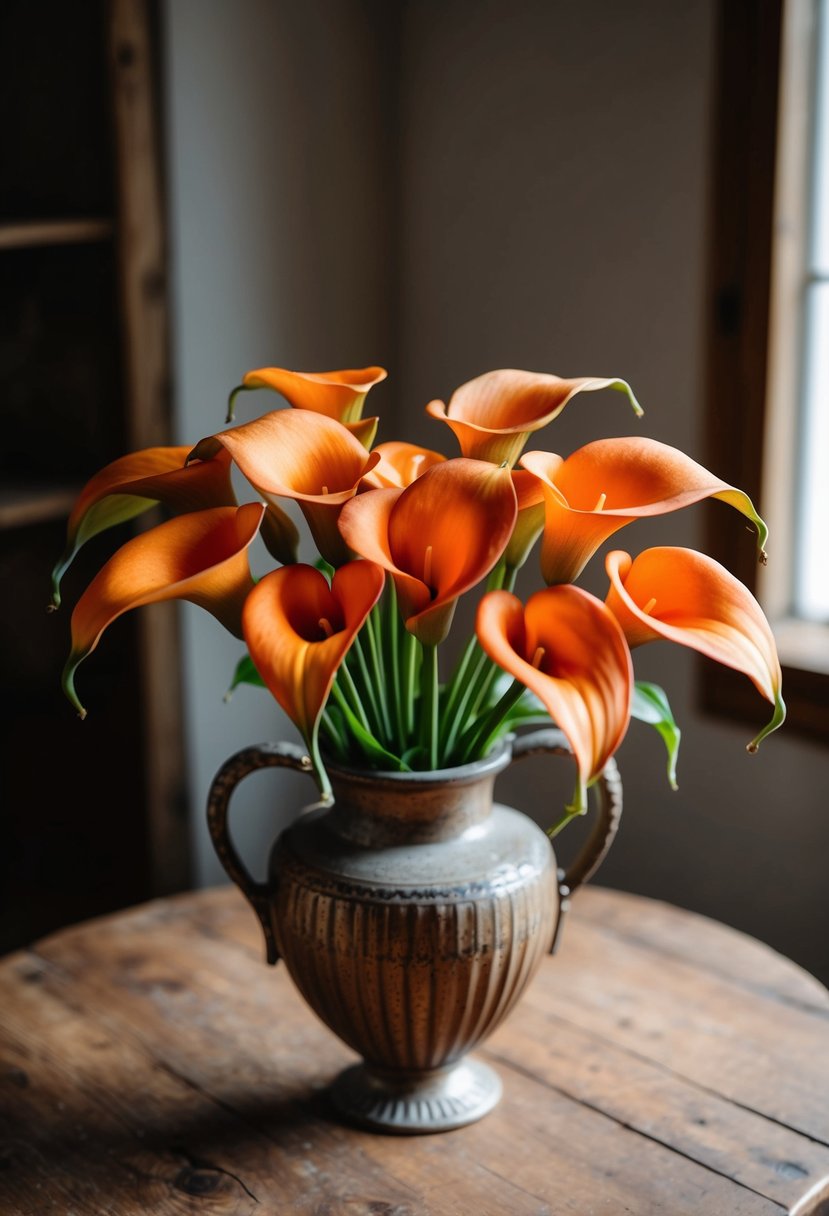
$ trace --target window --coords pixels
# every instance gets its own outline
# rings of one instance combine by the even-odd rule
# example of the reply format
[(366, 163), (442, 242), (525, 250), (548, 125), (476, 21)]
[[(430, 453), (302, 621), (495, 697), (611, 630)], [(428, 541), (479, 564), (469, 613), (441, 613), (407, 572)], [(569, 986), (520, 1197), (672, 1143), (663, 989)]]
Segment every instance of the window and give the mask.
[[(800, 371), (798, 440), (795, 454), (799, 472), (793, 509), (796, 544), (793, 577), (793, 605), (795, 617), (829, 625), (829, 564), (822, 558), (822, 534), (829, 522), (829, 263), (829, 5), (826, 0), (808, 4), (792, 4), (784, 33), (781, 91), (781, 143), (785, 138), (796, 150), (792, 165), (781, 157), (783, 174), (778, 173), (778, 195), (800, 193), (806, 203), (795, 204), (805, 237), (798, 242), (800, 257), (785, 260), (777, 275), (792, 274), (793, 290), (800, 302)], [(787, 335), (777, 336), (772, 327), (772, 351)], [(780, 181), (784, 174), (792, 176), (791, 186)], [(773, 268), (780, 259), (773, 250)]]
[[(709, 550), (755, 591), (774, 626), (784, 667), (784, 689), (791, 727), (824, 739), (829, 738), (829, 579), (825, 532), (829, 524), (829, 2), (822, 0), (720, 0), (719, 63), (711, 237), (708, 364), (709, 467), (751, 494), (770, 526), (770, 565), (758, 568), (741, 536), (712, 521)], [(742, 717), (752, 717), (746, 690), (727, 672), (705, 672), (704, 707)]]

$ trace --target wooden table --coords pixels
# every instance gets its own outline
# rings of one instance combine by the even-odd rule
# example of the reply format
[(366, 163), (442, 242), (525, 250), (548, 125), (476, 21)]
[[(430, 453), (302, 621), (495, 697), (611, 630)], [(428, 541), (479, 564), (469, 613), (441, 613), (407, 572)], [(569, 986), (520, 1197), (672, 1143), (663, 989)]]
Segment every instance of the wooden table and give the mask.
[(655, 902), (594, 888), (577, 895), (558, 957), (549, 959), (507, 1024), (479, 1051), (502, 1073), (505, 1095), (496, 1111), (474, 1127), (440, 1135), (400, 1139), (349, 1129), (329, 1116), (323, 1087), (352, 1056), (303, 1005), (284, 970), (264, 967), (258, 923), (236, 890), (229, 888), (164, 900), (68, 930), (0, 962), (0, 1211), (4, 1216), (265, 1213), (325, 1216), (604, 1216), (780, 1214), (829, 1169), (829, 995), (816, 981), (760, 944), (717, 924)]

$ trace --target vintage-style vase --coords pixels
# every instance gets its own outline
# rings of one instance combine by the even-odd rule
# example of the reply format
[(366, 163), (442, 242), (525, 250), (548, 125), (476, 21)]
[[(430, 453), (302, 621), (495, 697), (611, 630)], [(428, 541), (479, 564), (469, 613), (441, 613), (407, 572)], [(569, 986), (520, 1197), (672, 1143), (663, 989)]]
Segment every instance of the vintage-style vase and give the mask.
[(403, 1134), (447, 1130), (478, 1120), (498, 1102), (502, 1087), (495, 1071), (466, 1053), (493, 1031), (515, 1005), (545, 954), (555, 948), (570, 893), (595, 870), (611, 843), (621, 812), (621, 784), (613, 761), (598, 783), (596, 826), (568, 872), (558, 870), (549, 838), (528, 816), (492, 802), (495, 777), (514, 760), (542, 752), (571, 754), (562, 733), (549, 729), (508, 741), (485, 760), (437, 772), (395, 773), (329, 768), (335, 803), (308, 808), (275, 842), (265, 884), (252, 880), (227, 833), (228, 802), (237, 783), (250, 772), (270, 765), (310, 771), (310, 762), (299, 747), (286, 743), (249, 747), (227, 760), (215, 778), (208, 800), (208, 821), (217, 856), (255, 909), (263, 927), (270, 964), (281, 958), (311, 1009), (364, 1060), (341, 1074), (332, 1087), (333, 1102), (342, 1114), (369, 1127)]

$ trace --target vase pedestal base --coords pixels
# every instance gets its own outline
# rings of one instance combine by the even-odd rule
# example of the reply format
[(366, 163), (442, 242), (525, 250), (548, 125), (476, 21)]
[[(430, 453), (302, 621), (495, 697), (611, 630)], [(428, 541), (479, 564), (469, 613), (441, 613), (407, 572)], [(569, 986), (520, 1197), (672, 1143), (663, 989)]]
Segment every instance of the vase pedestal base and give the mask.
[(361, 1064), (350, 1067), (339, 1076), (331, 1088), (331, 1099), (338, 1112), (349, 1120), (370, 1128), (394, 1134), (418, 1134), (451, 1130), (478, 1121), (499, 1102), (502, 1091), (501, 1079), (490, 1067), (473, 1057), (466, 1057), (457, 1063), (442, 1069), (415, 1073), (390, 1073)]

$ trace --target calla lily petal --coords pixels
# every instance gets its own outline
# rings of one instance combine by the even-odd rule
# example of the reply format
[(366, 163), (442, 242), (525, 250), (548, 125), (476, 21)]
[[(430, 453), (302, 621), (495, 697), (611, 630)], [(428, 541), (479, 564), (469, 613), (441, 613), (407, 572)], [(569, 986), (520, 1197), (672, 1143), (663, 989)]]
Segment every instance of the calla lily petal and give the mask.
[(379, 422), (379, 417), (375, 416), (357, 421), (343, 424), (367, 451), (371, 449), (377, 433)]
[(528, 452), (520, 459), (523, 467), (538, 476), (545, 494), (546, 513), (541, 555), (542, 575), (547, 583), (573, 583), (597, 548), (612, 534), (635, 519), (667, 513), (712, 497), (725, 501), (743, 513), (756, 526), (761, 560), (765, 560), (764, 544), (769, 531), (746, 494), (724, 482), (677, 449), (647, 438), (632, 437), (600, 440), (587, 445), (565, 459), (547, 452)]
[(569, 740), (578, 765), (578, 783), (572, 811), (586, 809), (586, 787), (599, 776), (623, 738), (629, 724), (633, 677), (631, 654), (615, 617), (604, 604), (579, 587), (561, 586), (544, 589), (531, 596), (525, 608), (517, 597), (506, 591), (493, 591), (482, 597), (475, 626), (480, 644), (491, 659), (532, 691), (540, 700)]
[(268, 501), (260, 530), (260, 534), (269, 553), (283, 565), (291, 565), (297, 561), (300, 537), (298, 529), (289, 515), (275, 503)]
[(384, 582), (384, 572), (372, 562), (355, 561), (341, 567), (335, 574), (330, 588), (324, 576), (313, 567), (302, 564), (283, 568), (264, 577), (247, 598), (243, 614), (244, 637), (254, 662), (271, 693), (300, 730), (310, 750), (319, 719), (337, 671), (372, 607), (378, 601)]
[(72, 649), (63, 673), (64, 692), (84, 717), (85, 712), (74, 690), (74, 674), (79, 664), (95, 649), (104, 630), (124, 612), (142, 605), (174, 599), (185, 599), (210, 611), (232, 633), (240, 637), (242, 604), (253, 586), (246, 551), (257, 533), (264, 511), (262, 504), (248, 504), (238, 508), (218, 507), (177, 517), (126, 542), (102, 568), (81, 597), (71, 617)]
[(526, 470), (521, 469), (512, 471), (513, 484), (516, 491), (518, 512), (514, 530), (504, 554), (507, 567), (515, 571), (524, 565), (534, 544), (544, 529), (545, 515), (545, 501), (543, 488), (537, 477)]
[(79, 550), (88, 540), (105, 530), (139, 515), (160, 502), (178, 513), (216, 506), (235, 505), (235, 498), (231, 484), (229, 456), (211, 462), (198, 462), (185, 466), (189, 449), (185, 447), (156, 447), (139, 451), (115, 460), (91, 478), (81, 491), (68, 520), (66, 546), (52, 573), (53, 603), (56, 608), (60, 602), (60, 581)]
[(677, 547), (650, 548), (632, 560), (628, 553), (616, 550), (607, 556), (606, 567), (611, 583), (606, 602), (623, 627), (630, 647), (660, 639), (677, 642), (747, 675), (764, 698), (775, 707), (772, 720), (748, 746), (753, 752), (764, 737), (779, 726), (786, 716), (781, 694), (782, 675), (773, 634), (759, 603), (739, 580), (715, 560), (693, 550)]
[(448, 424), (458, 439), (464, 456), (512, 465), (518, 458), (530, 434), (550, 423), (577, 393), (610, 388), (626, 392), (636, 415), (643, 412), (628, 384), (624, 380), (589, 377), (566, 379), (553, 375), (510, 369), (502, 369), (486, 373), (465, 383), (452, 394), (448, 407), (440, 400), (432, 401), (425, 409), (429, 415)]
[(430, 595), (421, 578), (398, 567), (390, 547), (389, 530), (391, 515), (404, 491), (400, 489), (371, 489), (352, 500), (344, 507), (339, 519), (339, 527), (346, 543), (363, 557), (377, 564), (393, 575), (401, 606), (415, 603), (423, 605), (429, 602)]
[(388, 488), (404, 489), (430, 468), (436, 464), (445, 462), (446, 458), (440, 453), (407, 442), (391, 441), (377, 445), (374, 451), (381, 457), (378, 463), (363, 480), (364, 487), (381, 489)]
[(271, 367), (253, 370), (245, 374), (242, 385), (231, 394), (227, 422), (233, 421), (235, 394), (242, 389), (268, 388), (281, 394), (292, 407), (322, 414), (344, 423), (354, 423), (361, 419), (364, 400), (370, 389), (387, 377), (387, 371), (380, 367), (370, 367), (318, 373), (306, 373)]
[(250, 483), (267, 499), (283, 497), (297, 500), (306, 518), (320, 553), (331, 565), (338, 566), (351, 557), (336, 527), (342, 505), (356, 493), (361, 480), (381, 460), (377, 454), (370, 454), (342, 424), (324, 415), (303, 410), (281, 410), (271, 412), (246, 424), (223, 431), (200, 442), (190, 454), (190, 458), (208, 460), (223, 446)]
[(458, 458), (434, 465), (403, 490), (370, 490), (347, 502), (340, 517), (340, 529), (348, 546), (392, 573), (407, 629), (429, 646), (442, 641), (449, 629), (457, 597), (481, 580), (498, 561), (511, 535), (517, 512), (516, 497), (509, 470), (483, 462)]

